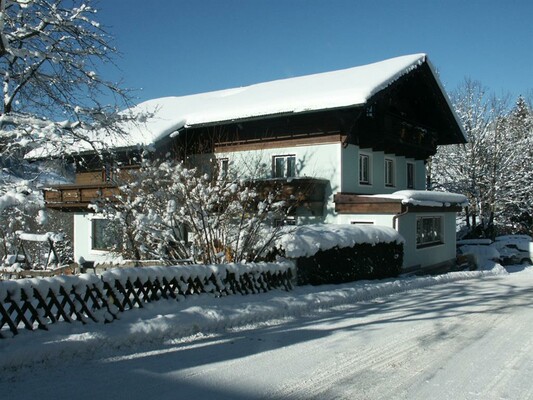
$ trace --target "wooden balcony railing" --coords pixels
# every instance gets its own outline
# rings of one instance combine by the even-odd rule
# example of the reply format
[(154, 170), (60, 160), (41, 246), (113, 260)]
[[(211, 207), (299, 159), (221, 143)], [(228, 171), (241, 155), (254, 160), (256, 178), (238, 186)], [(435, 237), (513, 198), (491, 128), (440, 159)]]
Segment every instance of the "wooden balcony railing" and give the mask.
[[(303, 207), (311, 211), (313, 215), (322, 215), (326, 197), (327, 180), (311, 178), (278, 178), (272, 179), (257, 180), (253, 182), (261, 197), (265, 197), (274, 192), (278, 201), (286, 201), (288, 205), (296, 207)], [(48, 208), (66, 211), (76, 211), (87, 210), (87, 206), (100, 200), (113, 200), (119, 193), (118, 186), (114, 183), (99, 182), (99, 183), (57, 185), (44, 190), (45, 203)]]
[(108, 199), (113, 199), (118, 193), (118, 189), (115, 183), (106, 183), (81, 184), (60, 185), (51, 187), (44, 190), (44, 197), (46, 205), (48, 208), (66, 211), (74, 211), (84, 209), (90, 204), (94, 203), (99, 200)]

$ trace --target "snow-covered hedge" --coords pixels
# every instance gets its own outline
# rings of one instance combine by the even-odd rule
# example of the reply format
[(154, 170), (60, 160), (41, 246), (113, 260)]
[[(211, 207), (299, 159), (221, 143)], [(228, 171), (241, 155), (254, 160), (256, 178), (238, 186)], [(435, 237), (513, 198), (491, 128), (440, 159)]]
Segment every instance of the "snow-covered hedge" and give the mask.
[(284, 235), (278, 242), (274, 253), (296, 260), (297, 268), (297, 281), (298, 285), (315, 284), (341, 283), (364, 279), (379, 279), (397, 276), (401, 271), (403, 259), (403, 247), (404, 239), (396, 230), (384, 226), (319, 224), (299, 227)]
[(291, 258), (310, 257), (314, 255), (319, 251), (325, 251), (334, 248), (345, 248), (364, 243), (372, 245), (379, 243), (393, 243), (402, 244), (406, 241), (397, 231), (390, 227), (374, 225), (358, 225), (352, 224), (348, 225), (320, 224), (313, 225), (304, 225), (292, 230), (280, 238), (276, 244), (276, 248), (283, 252), (284, 257)]
[(294, 264), (290, 262), (281, 263), (260, 263), (205, 266), (201, 265), (112, 269), (104, 273), (101, 277), (91, 274), (83, 274), (79, 276), (61, 276), (39, 279), (35, 278), (0, 282), (0, 339), (9, 331), (17, 335), (19, 328), (34, 329), (47, 329), (47, 325), (60, 321), (101, 322), (110, 322), (117, 318), (118, 313), (136, 307), (142, 308), (144, 303), (165, 299), (179, 299), (190, 295), (206, 293), (216, 296), (259, 293), (278, 288), (289, 290), (293, 287), (291, 283), (294, 273)]

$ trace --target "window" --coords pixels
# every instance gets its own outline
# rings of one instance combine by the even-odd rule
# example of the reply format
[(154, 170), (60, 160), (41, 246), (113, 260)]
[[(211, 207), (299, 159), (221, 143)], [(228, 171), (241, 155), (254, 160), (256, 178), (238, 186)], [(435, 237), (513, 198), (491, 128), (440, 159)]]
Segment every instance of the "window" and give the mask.
[(370, 156), (366, 154), (360, 154), (359, 157), (359, 180), (360, 184), (364, 184), (369, 185), (370, 183)]
[(441, 244), (443, 243), (442, 224), (442, 217), (430, 216), (432, 217), (417, 217), (417, 248), (426, 247)]
[(103, 168), (102, 173), (102, 181), (105, 182), (110, 182), (114, 180), (113, 168), (111, 164), (107, 163), (106, 163)]
[(351, 221), (350, 223), (354, 225), (374, 225), (374, 222), (372, 221)]
[(228, 177), (229, 165), (229, 159), (227, 158), (222, 158), (217, 160), (218, 162), (218, 178), (222, 180), (227, 178)]
[(274, 222), (275, 227), (288, 226), (293, 226), (297, 225), (297, 220), (295, 216), (288, 216), (283, 219), (276, 219)]
[(92, 220), (92, 246), (91, 246), (93, 250), (102, 250), (106, 251), (115, 250), (121, 247), (121, 236), (118, 229), (117, 225), (110, 220), (100, 218), (96, 218)]
[(394, 177), (395, 179), (394, 172), (394, 161), (391, 159), (385, 159), (385, 186), (389, 186), (390, 187), (394, 186)]
[(276, 178), (292, 177), (296, 176), (296, 155), (286, 155), (284, 156), (273, 156), (273, 177)]
[(414, 164), (412, 163), (407, 163), (407, 188), (410, 189), (414, 189)]

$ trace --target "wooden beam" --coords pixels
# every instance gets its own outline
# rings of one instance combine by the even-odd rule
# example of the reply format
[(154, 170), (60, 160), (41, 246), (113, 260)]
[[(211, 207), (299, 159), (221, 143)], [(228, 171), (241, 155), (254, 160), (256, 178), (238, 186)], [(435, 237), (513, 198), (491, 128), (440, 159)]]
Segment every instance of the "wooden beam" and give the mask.
[(230, 143), (219, 143), (215, 144), (215, 153), (235, 152), (239, 151), (258, 150), (270, 149), (293, 146), (303, 146), (319, 144), (342, 143), (346, 137), (340, 133), (334, 133), (336, 134), (318, 135), (305, 135), (271, 138), (264, 140), (258, 140), (244, 141), (241, 143), (234, 144), (234, 142)]
[(402, 204), (399, 202), (370, 202), (366, 203), (335, 203), (335, 211), (340, 214), (398, 214), (402, 212)]
[(462, 209), (459, 205), (438, 207), (428, 206), (421, 206), (406, 204), (402, 204), (401, 199), (392, 199), (384, 197), (378, 197), (348, 193), (338, 193), (334, 195), (335, 211), (340, 214), (367, 214), (371, 213), (386, 214), (398, 214), (406, 212), (414, 212), (419, 213), (423, 212), (428, 213), (458, 212)]

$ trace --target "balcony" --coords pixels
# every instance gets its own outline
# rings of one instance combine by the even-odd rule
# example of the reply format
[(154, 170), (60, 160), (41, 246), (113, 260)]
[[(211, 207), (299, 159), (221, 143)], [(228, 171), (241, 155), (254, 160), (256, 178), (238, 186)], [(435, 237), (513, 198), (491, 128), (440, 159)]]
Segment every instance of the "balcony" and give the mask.
[(326, 189), (329, 184), (329, 180), (305, 177), (300, 178), (274, 178), (254, 181), (253, 184), (262, 198), (266, 198), (271, 192), (276, 194), (275, 200), (280, 201), (285, 201), (287, 205), (293, 207), (295, 212), (298, 210), (306, 210), (315, 216), (322, 216), (324, 211), (324, 207), (326, 200)]
[(100, 200), (107, 199), (111, 199), (118, 194), (118, 189), (115, 183), (103, 183), (85, 184), (79, 184), (59, 185), (48, 188), (44, 190), (44, 197), (45, 203), (48, 208), (64, 211), (87, 211), (87, 206)]
[[(325, 200), (326, 188), (329, 183), (327, 180), (311, 178), (273, 178), (275, 179), (255, 180), (252, 184), (257, 190), (261, 198), (265, 198), (271, 193), (275, 193), (275, 200), (284, 202), (295, 209), (305, 209), (313, 215), (322, 216)], [(119, 194), (117, 184), (112, 182), (102, 182), (84, 183), (88, 180), (76, 178), (78, 183), (53, 186), (44, 190), (45, 203), (48, 208), (63, 211), (89, 211), (88, 206), (104, 199), (111, 200)]]

